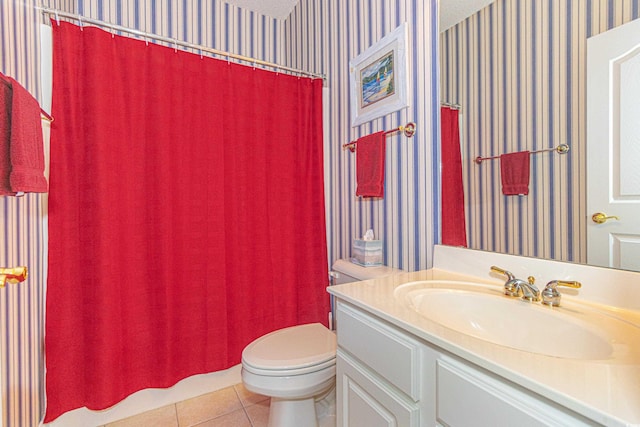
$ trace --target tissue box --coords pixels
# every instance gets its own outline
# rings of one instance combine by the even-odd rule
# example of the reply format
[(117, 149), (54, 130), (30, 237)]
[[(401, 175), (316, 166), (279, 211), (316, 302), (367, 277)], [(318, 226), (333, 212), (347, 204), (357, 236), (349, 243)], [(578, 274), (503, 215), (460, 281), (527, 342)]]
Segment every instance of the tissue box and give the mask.
[(382, 265), (382, 260), (383, 256), (382, 249), (382, 240), (373, 240), (367, 241), (360, 239), (354, 239), (352, 247), (352, 261), (357, 264), (364, 266), (377, 266)]

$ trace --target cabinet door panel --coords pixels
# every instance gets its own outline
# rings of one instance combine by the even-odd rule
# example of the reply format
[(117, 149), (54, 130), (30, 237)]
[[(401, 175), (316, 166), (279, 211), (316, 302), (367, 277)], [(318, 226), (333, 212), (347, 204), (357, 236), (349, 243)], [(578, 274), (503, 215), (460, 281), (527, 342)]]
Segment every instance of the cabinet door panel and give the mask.
[(375, 372), (384, 378), (417, 401), (420, 395), (420, 379), (419, 375), (420, 345), (417, 341), (395, 329), (362, 313), (356, 309), (339, 302), (338, 307), (338, 317), (340, 324), (338, 331), (338, 345), (357, 357)]
[(413, 427), (419, 425), (419, 408), (414, 402), (394, 391), (389, 384), (380, 381), (348, 355), (338, 349), (337, 360), (337, 386), (338, 412), (337, 416), (338, 426), (349, 427)]

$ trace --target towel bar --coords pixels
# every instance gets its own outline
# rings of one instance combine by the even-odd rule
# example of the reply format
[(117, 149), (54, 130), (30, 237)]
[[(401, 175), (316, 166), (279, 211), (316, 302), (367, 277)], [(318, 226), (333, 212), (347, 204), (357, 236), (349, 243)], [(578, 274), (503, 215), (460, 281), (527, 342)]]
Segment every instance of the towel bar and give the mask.
[[(403, 132), (406, 137), (411, 138), (415, 133), (416, 129), (416, 125), (414, 122), (410, 122), (405, 125), (397, 127), (397, 128), (386, 131), (383, 133), (386, 135), (399, 131)], [(342, 145), (343, 149), (348, 148), (352, 152), (354, 152), (357, 141), (353, 141)]]
[[(565, 154), (569, 151), (570, 147), (566, 144), (561, 144), (554, 148), (543, 149), (535, 151), (531, 151), (530, 154), (535, 154), (544, 152), (555, 151), (560, 154)], [(498, 159), (500, 156), (481, 157), (479, 156), (474, 159), (476, 164), (481, 164), (485, 160)]]

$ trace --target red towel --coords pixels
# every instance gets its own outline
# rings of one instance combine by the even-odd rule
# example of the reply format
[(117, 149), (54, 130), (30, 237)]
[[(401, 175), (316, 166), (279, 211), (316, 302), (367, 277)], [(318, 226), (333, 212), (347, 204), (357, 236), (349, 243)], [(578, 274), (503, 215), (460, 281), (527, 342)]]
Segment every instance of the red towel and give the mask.
[(12, 92), (10, 84), (4, 80), (0, 82), (0, 196), (13, 195), (10, 184), (9, 177), (11, 171), (10, 150), (10, 138), (11, 134), (10, 127), (11, 96)]
[(441, 107), (441, 237), (441, 243), (447, 245), (467, 247), (463, 178), (460, 143), (459, 124), (459, 111), (446, 107)]
[(356, 151), (356, 173), (357, 183), (356, 196), (367, 197), (383, 197), (384, 193), (384, 178), (386, 137), (384, 130), (376, 133), (362, 137), (357, 140)]
[[(48, 192), (48, 185), (44, 173), (45, 163), (40, 107), (36, 99), (23, 87), (15, 80), (9, 77), (4, 77), (11, 85), (11, 103), (10, 108), (4, 110), (10, 121), (9, 153), (10, 169), (9, 179), (10, 187), (10, 194), (15, 194), (19, 192)], [(3, 183), (7, 172), (3, 171)], [(2, 146), (7, 145), (3, 141)]]
[(500, 164), (502, 187), (502, 191), (504, 195), (528, 195), (529, 191), (530, 161), (530, 151), (523, 151), (514, 153), (504, 154), (500, 156)]

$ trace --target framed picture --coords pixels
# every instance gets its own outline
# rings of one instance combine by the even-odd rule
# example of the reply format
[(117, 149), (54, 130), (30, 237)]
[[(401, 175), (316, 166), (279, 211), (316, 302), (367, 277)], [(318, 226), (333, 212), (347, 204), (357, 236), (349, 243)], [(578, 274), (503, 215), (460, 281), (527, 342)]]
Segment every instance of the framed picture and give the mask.
[(350, 61), (350, 80), (352, 127), (354, 127), (398, 110), (408, 107), (408, 89), (409, 83), (407, 77), (408, 61), (407, 38), (407, 24), (404, 23), (358, 56)]

